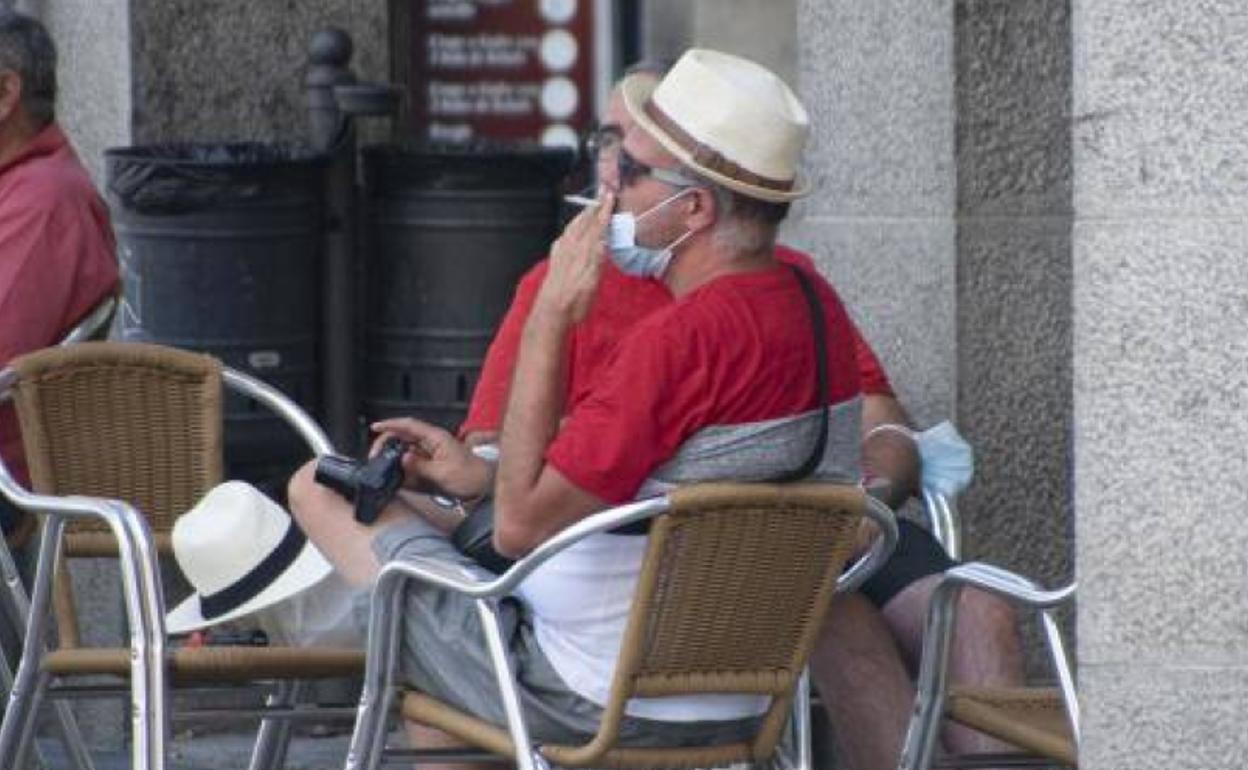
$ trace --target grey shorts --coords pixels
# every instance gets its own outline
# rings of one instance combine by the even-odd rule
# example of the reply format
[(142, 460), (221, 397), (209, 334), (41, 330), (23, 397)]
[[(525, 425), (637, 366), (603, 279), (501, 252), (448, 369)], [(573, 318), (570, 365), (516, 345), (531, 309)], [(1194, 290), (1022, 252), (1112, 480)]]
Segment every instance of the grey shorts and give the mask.
[[(412, 582), (405, 593), (400, 660), (401, 674), (408, 685), (498, 726), (507, 724), (492, 666), (473, 599), (452, 592)], [(511, 597), (499, 605), (503, 636), (519, 683), (519, 695), (531, 736), (542, 743), (584, 743), (596, 733), (603, 709), (570, 690), (550, 664), (537, 643), (526, 605)], [(631, 746), (668, 745), (706, 745), (740, 740), (755, 731), (758, 718), (727, 721), (667, 722), (627, 716), (621, 722), (620, 744)], [(412, 557), (427, 557), (460, 565), (489, 579), (492, 575), (458, 552), (443, 535), (418, 518), (388, 526), (375, 536), (372, 549), (381, 562)], [(367, 602), (361, 600), (356, 617), (367, 626)]]

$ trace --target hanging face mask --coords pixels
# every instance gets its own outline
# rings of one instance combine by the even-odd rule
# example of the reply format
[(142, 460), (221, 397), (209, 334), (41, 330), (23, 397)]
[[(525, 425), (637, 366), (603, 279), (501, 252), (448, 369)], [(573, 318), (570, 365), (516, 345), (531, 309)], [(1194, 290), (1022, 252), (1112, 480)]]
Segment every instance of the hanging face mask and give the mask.
[(921, 474), (923, 486), (935, 489), (950, 497), (957, 494), (968, 485), (973, 474), (973, 451), (950, 422), (944, 421), (935, 426), (913, 434), (921, 461)]
[(671, 261), (673, 250), (692, 234), (690, 230), (663, 248), (651, 248), (638, 245), (635, 240), (637, 223), (669, 203), (694, 189), (686, 188), (665, 199), (641, 214), (636, 216), (628, 212), (614, 214), (611, 219), (608, 236), (608, 247), (612, 261), (624, 273), (633, 276), (659, 278), (666, 270)]

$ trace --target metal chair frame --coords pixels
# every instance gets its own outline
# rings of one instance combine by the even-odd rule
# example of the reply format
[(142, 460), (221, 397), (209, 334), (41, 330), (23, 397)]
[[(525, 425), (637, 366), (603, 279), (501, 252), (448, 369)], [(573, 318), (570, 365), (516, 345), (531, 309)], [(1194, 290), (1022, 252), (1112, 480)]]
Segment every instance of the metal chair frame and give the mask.
[[(39, 707), (45, 695), (57, 695), (50, 687), (50, 675), (41, 669), (40, 661), (47, 646), (53, 573), (67, 521), (103, 520), (117, 540), (131, 655), (130, 698), (133, 767), (148, 770), (164, 770), (170, 732), (169, 685), (165, 662), (168, 649), (164, 620), (166, 610), (154, 538), (145, 517), (131, 505), (119, 500), (81, 496), (58, 497), (32, 493), (18, 484), (0, 460), (0, 493), (19, 508), (36, 513), (43, 519), (38, 548), (37, 570), (28, 604), (15, 570), (9, 575), (10, 558), (3, 559), (10, 602), (24, 618), (26, 627), (22, 654), (0, 730), (0, 757), (10, 758), (17, 767), (29, 750)], [(256, 400), (287, 422), (318, 456), (334, 450), (326, 434), (301, 408), (275, 388), (247, 374), (222, 367), (222, 386)], [(283, 762), (290, 735), (288, 720), (300, 716), (292, 707), (300, 688), (287, 684), (268, 697), (268, 708), (254, 712), (264, 716), (251, 764), (252, 768), (273, 768)], [(79, 736), (66, 734), (67, 746), (80, 769), (92, 766)], [(0, 401), (9, 399), (18, 376), (14, 368), (0, 369)]]
[(953, 757), (935, 763), (939, 733), (947, 708), (949, 692), (948, 663), (958, 599), (965, 588), (971, 587), (990, 592), (1036, 612), (1051, 657), (1067, 719), (1077, 750), (1080, 715), (1073, 673), (1053, 611), (1055, 607), (1072, 599), (1076, 590), (1075, 582), (1055, 590), (1044, 590), (1034, 582), (1010, 571), (980, 562), (971, 562), (949, 569), (934, 591), (926, 625), (915, 710), (911, 719), (899, 765), (900, 770), (924, 770), (936, 766), (1046, 766), (1054, 764), (1052, 759), (997, 755), (964, 758), (965, 763)]
[[(366, 672), (358, 713), (346, 763), (347, 770), (374, 770), (388, 753), (396, 758), (419, 756), (419, 751), (385, 751), (385, 718), (394, 706), (395, 689), (392, 685), (399, 650), (398, 635), (402, 590), (407, 581), (418, 581), (475, 598), (493, 665), (519, 770), (546, 770), (550, 765), (530, 736), (520, 705), (513, 672), (506, 653), (497, 611), (498, 600), (512, 593), (531, 572), (554, 555), (590, 535), (662, 514), (670, 508), (670, 498), (661, 496), (616, 507), (594, 514), (552, 537), (495, 579), (485, 582), (460, 569), (429, 558), (390, 562), (383, 566), (376, 581), (371, 605)], [(888, 558), (895, 546), (897, 535), (895, 519), (886, 505), (866, 496), (865, 516), (878, 524), (883, 535), (836, 582), (836, 592), (853, 591)], [(798, 758), (801, 770), (811, 770), (809, 708), (797, 709), (795, 725), (798, 736)], [(806, 695), (808, 686), (805, 674), (798, 681), (799, 695)]]
[[(0, 600), (3, 605), (0, 609), (7, 617), (13, 629), (22, 629), (29, 614), (30, 600), (16, 563), (6, 543), (0, 540), (0, 578), (8, 591)], [(108, 294), (56, 343), (61, 347), (104, 337), (118, 307), (117, 294)], [(93, 764), (83, 747), (84, 742), (69, 704), (58, 700), (54, 705), (54, 724), (73, 766), (78, 770), (92, 770)], [(8, 659), (7, 655), (0, 648), (0, 697), (7, 699), (13, 688), (16, 667)], [(37, 756), (42, 767), (50, 765), (37, 746)]]

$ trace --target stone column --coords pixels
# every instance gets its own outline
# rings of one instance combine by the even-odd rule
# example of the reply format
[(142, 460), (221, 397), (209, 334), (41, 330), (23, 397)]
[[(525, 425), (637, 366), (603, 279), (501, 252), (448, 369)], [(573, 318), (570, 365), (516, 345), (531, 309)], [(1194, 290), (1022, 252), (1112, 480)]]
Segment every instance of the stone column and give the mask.
[(953, 4), (956, 25), (958, 276), (957, 280), (958, 364), (957, 422), (976, 451), (976, 478), (962, 499), (965, 554), (1015, 569), (1052, 586), (1070, 579), (1072, 529), (1069, 470), (1071, 397), (1070, 114), (1071, 69), (1069, 0), (957, 0)]
[(804, 162), (816, 194), (797, 206), (782, 239), (810, 252), (841, 293), (863, 331), (884, 362), (903, 402), (922, 424), (954, 416), (956, 382), (954, 164), (953, 18), (949, 2), (915, 2), (911, 0), (800, 0), (797, 12), (799, 93), (811, 114), (813, 135)]
[(1248, 410), (1248, 87), (1248, 7), (1237, 0), (1191, 3), (1174, 0), (1100, 0), (1075, 4), (1072, 26), (1075, 64), (1073, 134), (1074, 186), (1074, 457), (1080, 682), (1085, 721), (1081, 766), (1087, 770), (1126, 768), (1178, 770), (1241, 767), (1248, 750), (1243, 721), (1248, 709), (1248, 524)]

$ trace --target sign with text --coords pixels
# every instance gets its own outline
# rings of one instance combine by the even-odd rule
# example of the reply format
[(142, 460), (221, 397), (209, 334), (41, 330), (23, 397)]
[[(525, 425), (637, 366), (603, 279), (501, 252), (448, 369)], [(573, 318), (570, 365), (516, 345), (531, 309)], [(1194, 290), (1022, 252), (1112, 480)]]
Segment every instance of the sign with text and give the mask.
[(418, 138), (442, 142), (466, 143), (481, 140), (537, 141), (547, 145), (575, 145), (580, 134), (588, 127), (594, 116), (595, 36), (595, 3), (591, 0), (412, 0), (409, 74), (410, 124)]

